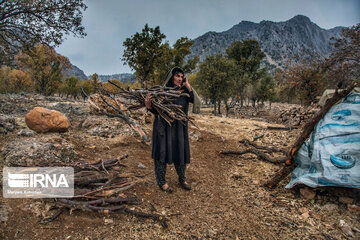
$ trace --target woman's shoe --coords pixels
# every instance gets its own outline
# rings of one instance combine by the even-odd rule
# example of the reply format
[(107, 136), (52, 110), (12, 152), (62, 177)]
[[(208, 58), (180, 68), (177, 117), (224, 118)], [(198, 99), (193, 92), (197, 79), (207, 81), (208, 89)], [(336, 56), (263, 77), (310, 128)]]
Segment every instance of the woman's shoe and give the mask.
[(191, 185), (185, 182), (180, 182), (180, 186), (184, 189), (187, 190), (191, 190)]
[(163, 186), (159, 186), (161, 190), (167, 193), (172, 193), (173, 191), (173, 190), (169, 185), (165, 190), (163, 187), (165, 184)]

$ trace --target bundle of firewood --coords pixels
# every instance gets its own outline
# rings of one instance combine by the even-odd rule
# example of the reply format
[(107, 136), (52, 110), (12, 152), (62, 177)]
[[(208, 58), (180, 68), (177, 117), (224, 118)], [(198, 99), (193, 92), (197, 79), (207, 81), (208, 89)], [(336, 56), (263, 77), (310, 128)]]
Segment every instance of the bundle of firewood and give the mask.
[[(190, 96), (182, 91), (179, 87), (170, 88), (170, 87), (157, 86), (147, 89), (125, 89), (119, 86), (115, 83), (111, 81), (107, 81), (111, 84), (118, 88), (121, 91), (115, 95), (118, 97), (121, 97), (130, 101), (122, 104), (126, 106), (127, 110), (136, 110), (145, 107), (145, 98), (149, 93), (152, 99), (151, 105), (154, 110), (162, 117), (167, 121), (170, 126), (174, 120), (178, 120), (181, 122), (192, 121), (182, 110), (180, 105), (174, 104), (174, 101), (181, 96)], [(102, 91), (97, 91), (101, 94), (108, 96), (106, 97), (111, 97), (111, 93), (103, 88), (97, 90), (104, 90)], [(117, 108), (121, 107), (121, 105), (113, 107)]]
[[(93, 108), (109, 117), (117, 117), (121, 118), (127, 122), (131, 128), (141, 136), (143, 142), (149, 142), (149, 139), (146, 135), (141, 125), (129, 115), (128, 111), (140, 109), (145, 107), (145, 99), (148, 94), (152, 97), (151, 106), (170, 126), (173, 121), (177, 120), (184, 124), (188, 121), (196, 126), (192, 121), (192, 119), (186, 115), (180, 105), (173, 104), (176, 99), (182, 96), (190, 96), (186, 93), (185, 93), (177, 87), (173, 88), (159, 86), (155, 86), (149, 89), (137, 89), (133, 90), (129, 89), (125, 89), (111, 81), (107, 81), (111, 84), (116, 87), (119, 91), (115, 93), (106, 90), (101, 83), (95, 83), (94, 86), (95, 90), (99, 95), (102, 101), (103, 102), (95, 101), (91, 96), (87, 98)], [(83, 89), (83, 94), (86, 94)]]

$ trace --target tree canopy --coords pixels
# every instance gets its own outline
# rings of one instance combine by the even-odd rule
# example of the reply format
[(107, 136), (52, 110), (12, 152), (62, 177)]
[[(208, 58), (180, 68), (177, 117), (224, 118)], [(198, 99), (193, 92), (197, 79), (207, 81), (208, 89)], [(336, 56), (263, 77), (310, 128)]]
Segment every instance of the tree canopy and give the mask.
[(33, 1), (29, 0), (4, 0), (0, 2), (0, 65), (8, 64), (12, 63), (14, 57), (19, 50), (25, 47), (30, 48), (39, 42), (53, 47), (59, 45), (64, 40), (64, 34), (73, 34), (79, 37), (87, 36), (81, 23), (83, 17), (82, 12), (86, 10), (87, 6), (83, 2), (83, 0), (37, 0)]
[(155, 69), (162, 54), (161, 44), (163, 40), (166, 36), (160, 31), (160, 27), (158, 26), (154, 28), (149, 27), (147, 23), (140, 33), (136, 33), (132, 36), (124, 41), (123, 45), (125, 48), (122, 60), (126, 63), (134, 70), (136, 75), (140, 81), (142, 87), (146, 87), (149, 80), (153, 76)]
[(37, 46), (31, 49), (26, 53), (21, 51), (16, 57), (16, 63), (22, 70), (27, 71), (30, 75), (34, 83), (36, 92), (46, 95), (54, 93), (61, 83), (63, 76), (62, 72), (66, 69), (71, 67), (69, 60), (65, 57), (59, 54), (52, 48), (46, 45), (38, 44)]
[(184, 57), (190, 53), (190, 48), (193, 42), (186, 37), (183, 37), (177, 40), (173, 46), (171, 47), (168, 42), (163, 43), (163, 41), (166, 37), (165, 34), (161, 33), (159, 26), (152, 28), (146, 24), (141, 33), (136, 33), (129, 38), (126, 39), (123, 44), (125, 48), (122, 60), (134, 70), (137, 78), (141, 84), (141, 87), (145, 87), (156, 84), (161, 84), (164, 80), (169, 70), (175, 66), (183, 68), (184, 72), (187, 73), (191, 72), (195, 67), (200, 58), (196, 57), (185, 62)]
[(214, 101), (214, 112), (216, 112), (216, 102), (226, 101), (231, 95), (230, 93), (232, 89), (235, 72), (236, 68), (234, 62), (223, 57), (223, 56), (219, 54), (215, 56), (208, 56), (203, 63), (200, 64), (200, 70), (198, 73), (194, 84), (198, 87), (200, 93), (205, 97)]

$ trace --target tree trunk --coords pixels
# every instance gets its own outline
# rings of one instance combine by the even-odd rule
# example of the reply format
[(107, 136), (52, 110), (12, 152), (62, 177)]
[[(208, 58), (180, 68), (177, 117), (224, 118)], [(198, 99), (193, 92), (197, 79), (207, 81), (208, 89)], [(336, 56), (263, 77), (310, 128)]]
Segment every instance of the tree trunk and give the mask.
[(218, 114), (221, 115), (221, 100), (219, 100), (218, 103)]
[(214, 115), (216, 115), (217, 111), (216, 113), (216, 102), (217, 101), (213, 100), (214, 108), (214, 113), (213, 111)]
[(228, 117), (230, 108), (226, 100), (225, 102), (225, 107), (226, 113), (226, 117)]

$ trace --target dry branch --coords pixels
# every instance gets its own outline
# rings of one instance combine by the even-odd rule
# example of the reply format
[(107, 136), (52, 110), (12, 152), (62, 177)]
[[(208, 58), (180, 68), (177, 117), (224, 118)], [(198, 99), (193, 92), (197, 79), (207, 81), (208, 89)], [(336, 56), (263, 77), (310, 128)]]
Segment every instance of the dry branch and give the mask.
[(287, 158), (285, 162), (286, 165), (278, 172), (276, 176), (264, 185), (270, 188), (274, 188), (278, 183), (292, 172), (296, 168), (295, 159), (295, 155), (296, 153), (304, 142), (309, 136), (317, 124), (331, 108), (334, 105), (340, 100), (348, 95), (354, 88), (358, 84), (354, 83), (347, 88), (339, 92), (337, 88), (332, 98), (328, 99), (323, 107), (316, 113), (314, 115), (306, 124), (303, 128), (302, 132), (296, 141), (293, 145), (290, 150)]
[[(95, 88), (98, 93), (100, 93), (100, 95), (103, 101), (115, 111), (115, 113), (113, 113), (109, 112), (102, 107), (97, 105), (90, 97), (86, 94), (81, 85), (80, 86), (82, 91), (85, 96), (87, 97), (88, 101), (93, 107), (101, 112), (105, 115), (111, 118), (120, 118), (124, 120), (133, 130), (139, 134), (141, 138), (143, 143), (151, 144), (150, 143), (150, 139), (146, 134), (142, 127), (141, 126), (138, 122), (127, 115), (121, 107), (121, 106), (117, 104), (116, 99), (115, 102), (118, 107), (116, 107), (110, 103), (109, 102), (103, 94), (101, 94), (101, 90), (95, 85)], [(114, 98), (110, 96), (110, 100)]]
[(260, 149), (265, 150), (269, 152), (280, 152), (284, 154), (286, 156), (287, 156), (287, 152), (285, 150), (274, 147), (260, 146), (246, 139), (243, 139), (238, 142), (241, 143), (245, 145), (246, 146), (251, 146), (257, 149)]
[(268, 126), (267, 129), (270, 130), (289, 130), (290, 131), (294, 129), (298, 129), (297, 128), (296, 126), (292, 127), (280, 127), (272, 126)]
[(285, 162), (286, 158), (271, 158), (268, 156), (263, 152), (259, 151), (255, 149), (245, 149), (247, 150), (239, 151), (234, 151), (230, 150), (226, 151), (221, 151), (220, 153), (224, 155), (241, 155), (245, 154), (250, 153), (257, 155), (260, 159), (271, 163), (281, 163)]
[[(286, 158), (285, 157), (281, 158), (273, 158), (269, 157), (266, 153), (279, 152), (285, 155), (286, 157), (287, 153), (282, 149), (280, 149), (273, 147), (260, 146), (246, 139), (242, 139), (244, 140), (238, 141), (248, 147), (247, 149), (242, 151), (238, 151), (226, 150), (220, 151), (220, 154), (227, 155), (241, 155), (245, 154), (250, 153), (257, 155), (261, 160), (272, 163), (281, 163), (285, 162)], [(258, 149), (267, 150), (264, 152), (258, 150)]]

